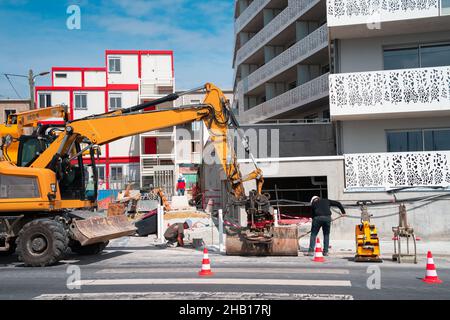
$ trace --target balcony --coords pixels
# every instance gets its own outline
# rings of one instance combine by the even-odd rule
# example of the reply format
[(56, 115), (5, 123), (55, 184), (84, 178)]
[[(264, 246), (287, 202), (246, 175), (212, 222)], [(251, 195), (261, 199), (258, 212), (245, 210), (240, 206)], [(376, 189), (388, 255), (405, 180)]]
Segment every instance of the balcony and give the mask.
[(330, 30), (330, 39), (340, 38), (338, 39), (378, 36), (409, 33), (417, 27), (422, 32), (428, 32), (444, 30), (450, 21), (448, 2), (441, 0), (392, 0), (388, 1), (372, 0), (327, 0), (327, 19)]
[(236, 20), (235, 23), (235, 34), (239, 33), (259, 12), (269, 4), (271, 0), (254, 0), (241, 14)]
[(236, 54), (235, 66), (237, 67), (254, 54), (278, 35), (289, 26), (294, 23), (304, 15), (309, 10), (320, 2), (320, 0), (289, 0), (289, 6), (278, 15), (268, 24), (252, 38), (239, 49)]
[(282, 113), (287, 112), (299, 107), (304, 106), (317, 100), (327, 97), (329, 93), (328, 90), (328, 82), (329, 74), (327, 73), (280, 95), (274, 98), (252, 108), (244, 112), (240, 116), (240, 121), (244, 123), (256, 123)]
[(328, 47), (328, 29), (326, 25), (323, 25), (301, 40), (281, 54), (276, 57), (260, 68), (239, 82), (238, 89), (239, 94), (244, 94), (263, 84), (272, 78), (292, 68), (312, 55), (321, 50)]
[(450, 67), (434, 67), (432, 68), (424, 68), (393, 70), (369, 72), (336, 74), (330, 75), (330, 112), (333, 120), (371, 119), (390, 117), (417, 117), (429, 115), (450, 115)]
[(349, 154), (345, 155), (345, 176), (346, 190), (351, 191), (383, 190), (392, 188), (413, 187), (417, 188), (432, 187), (440, 187), (447, 188), (450, 184), (450, 151), (430, 151), (428, 152), (377, 153), (359, 154)]
[(144, 79), (140, 80), (139, 90), (139, 94), (141, 99), (148, 98), (153, 98), (158, 97), (162, 95), (166, 95), (170, 94), (174, 92), (174, 78), (170, 79)]

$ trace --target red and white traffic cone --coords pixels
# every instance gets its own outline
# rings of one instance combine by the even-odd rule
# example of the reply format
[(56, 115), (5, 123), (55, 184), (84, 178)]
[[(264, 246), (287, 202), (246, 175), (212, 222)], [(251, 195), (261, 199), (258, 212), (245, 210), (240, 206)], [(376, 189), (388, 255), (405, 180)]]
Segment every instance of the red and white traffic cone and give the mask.
[(206, 276), (213, 275), (213, 273), (211, 270), (210, 262), (207, 248), (206, 247), (204, 248), (203, 257), (201, 270), (198, 274), (201, 276)]
[(437, 275), (436, 269), (433, 258), (431, 252), (432, 251), (428, 251), (427, 257), (426, 276), (421, 280), (427, 283), (442, 283), (442, 282)]
[(325, 261), (323, 255), (322, 249), (319, 236), (318, 238), (317, 236), (316, 241), (315, 252), (313, 261), (318, 262), (323, 262)]

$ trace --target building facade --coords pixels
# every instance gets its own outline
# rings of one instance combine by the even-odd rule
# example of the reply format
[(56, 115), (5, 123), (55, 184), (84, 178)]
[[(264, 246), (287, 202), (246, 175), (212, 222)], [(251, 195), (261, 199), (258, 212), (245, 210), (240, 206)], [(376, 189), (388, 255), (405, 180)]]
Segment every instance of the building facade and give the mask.
[[(269, 124), (278, 129), (280, 148), (277, 157), (257, 157), (266, 177), (265, 190), (282, 199), (309, 201), (310, 195), (319, 193), (347, 204), (352, 218), (342, 219), (334, 223), (333, 231), (336, 238), (354, 238), (354, 227), (359, 221), (360, 210), (356, 203), (361, 200), (372, 200), (381, 204), (370, 207), (381, 237), (392, 237), (391, 227), (398, 225), (398, 204), (391, 204), (396, 200), (406, 203), (410, 221), (418, 234), (428, 239), (449, 239), (450, 217), (446, 209), (450, 203), (450, 3), (446, 1), (379, 1), (339, 0), (315, 1), (237, 0), (235, 11), (235, 49), (234, 62), (236, 99), (235, 106), (242, 122), (254, 128)], [(252, 170), (251, 160), (242, 159), (241, 169), (244, 173)], [(329, 131), (310, 127), (322, 123), (331, 127)], [(280, 124), (294, 126), (283, 132)], [(301, 213), (301, 208), (290, 208), (291, 212)]]
[[(35, 96), (38, 108), (42, 108), (60, 104), (67, 105), (70, 113), (70, 119), (76, 119), (95, 114), (99, 114), (120, 108), (130, 107), (144, 102), (153, 100), (174, 92), (175, 87), (173, 51), (128, 50), (106, 50), (105, 55), (105, 67), (52, 67), (52, 85), (36, 87)], [(102, 189), (121, 189), (130, 182), (136, 188), (143, 187), (150, 175), (157, 183), (172, 188), (174, 184), (174, 171), (176, 171), (174, 157), (174, 140), (170, 137), (175, 133), (175, 128), (169, 128), (157, 132), (124, 138), (109, 144), (102, 146), (99, 164), (99, 175)], [(173, 107), (173, 103), (156, 107), (159, 109)]]
[(8, 99), (4, 100), (0, 100), (0, 123), (5, 123), (9, 115), (30, 110), (30, 100), (19, 100)]

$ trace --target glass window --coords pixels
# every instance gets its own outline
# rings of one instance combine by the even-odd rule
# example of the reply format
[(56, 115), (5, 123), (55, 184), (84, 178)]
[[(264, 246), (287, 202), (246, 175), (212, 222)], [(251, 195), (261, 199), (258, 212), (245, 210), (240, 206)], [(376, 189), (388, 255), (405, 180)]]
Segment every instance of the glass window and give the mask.
[(450, 15), (450, 0), (441, 0), (441, 14), (444, 15)]
[(446, 66), (450, 65), (450, 44), (442, 44), (444, 45), (421, 46), (420, 50), (421, 62), (421, 67), (431, 67)]
[(8, 119), (8, 116), (11, 115), (15, 114), (16, 112), (16, 110), (14, 109), (5, 109), (4, 112), (4, 122), (6, 123)]
[(122, 98), (121, 94), (110, 94), (109, 98), (110, 106), (109, 106), (111, 110), (118, 109), (122, 108)]
[(424, 135), (425, 150), (428, 151), (435, 151), (450, 150), (450, 129), (439, 129), (435, 130), (425, 130)]
[(417, 68), (420, 66), (419, 61), (419, 47), (414, 48), (392, 49), (384, 49), (384, 69), (387, 70), (398, 69)]
[(398, 132), (387, 132), (387, 146), (388, 152), (398, 152), (419, 151), (423, 151), (423, 138), (422, 131), (400, 131)]
[(55, 76), (57, 78), (67, 78), (67, 74), (65, 73), (56, 73)]
[(123, 176), (123, 168), (118, 166), (116, 167), (112, 166), (111, 169), (111, 180), (120, 181), (122, 180)]
[(120, 73), (121, 71), (121, 62), (120, 57), (111, 57), (108, 59), (109, 71), (111, 73)]
[(39, 94), (39, 108), (42, 108), (51, 107), (51, 94), (49, 93), (41, 93), (43, 94)]
[(77, 110), (87, 110), (87, 94), (75, 94), (75, 104), (74, 108)]

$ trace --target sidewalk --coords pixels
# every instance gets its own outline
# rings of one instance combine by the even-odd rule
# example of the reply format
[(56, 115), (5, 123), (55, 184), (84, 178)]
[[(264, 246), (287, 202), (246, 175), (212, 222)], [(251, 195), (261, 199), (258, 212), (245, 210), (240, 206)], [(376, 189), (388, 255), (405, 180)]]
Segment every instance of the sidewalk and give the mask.
[[(450, 257), (450, 241), (425, 241), (421, 240), (417, 242), (417, 255), (426, 255), (428, 251), (431, 251), (434, 256), (446, 256)], [(336, 240), (330, 239), (330, 253), (334, 255), (346, 255), (354, 253), (356, 249), (355, 242), (354, 240)], [(380, 250), (383, 257), (389, 256), (391, 257), (394, 252), (394, 240), (380, 240)], [(304, 238), (300, 240), (300, 251), (308, 250), (309, 242), (309, 238)], [(405, 249), (406, 253), (406, 240), (402, 240), (401, 244), (403, 249)], [(410, 247), (411, 253), (413, 250), (413, 244), (410, 240)], [(321, 240), (323, 244), (323, 239), (321, 236)]]

